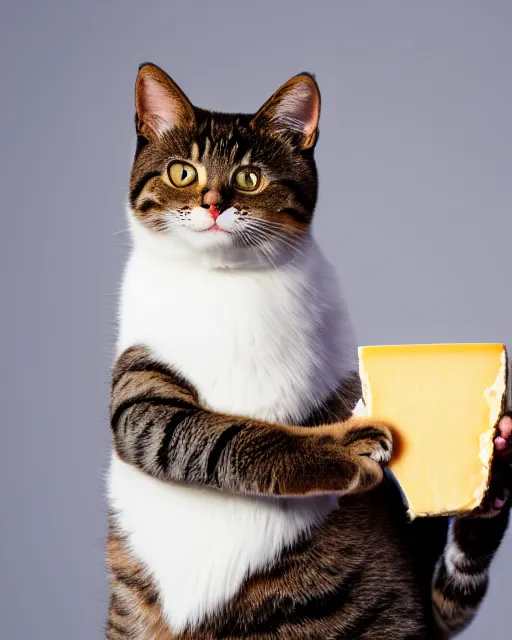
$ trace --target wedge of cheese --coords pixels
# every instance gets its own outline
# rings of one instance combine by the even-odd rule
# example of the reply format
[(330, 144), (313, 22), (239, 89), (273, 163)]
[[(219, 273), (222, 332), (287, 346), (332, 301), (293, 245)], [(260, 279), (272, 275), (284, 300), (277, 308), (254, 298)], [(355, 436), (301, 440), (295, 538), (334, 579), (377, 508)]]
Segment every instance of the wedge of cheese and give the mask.
[(507, 356), (504, 344), (441, 344), (431, 345), (369, 346), (359, 348), (360, 368), (366, 414), (388, 420), (395, 426), (398, 438), (390, 468), (402, 488), (411, 516), (452, 514), (470, 511), (480, 504), (488, 487), (496, 425), (506, 405), (507, 375)]

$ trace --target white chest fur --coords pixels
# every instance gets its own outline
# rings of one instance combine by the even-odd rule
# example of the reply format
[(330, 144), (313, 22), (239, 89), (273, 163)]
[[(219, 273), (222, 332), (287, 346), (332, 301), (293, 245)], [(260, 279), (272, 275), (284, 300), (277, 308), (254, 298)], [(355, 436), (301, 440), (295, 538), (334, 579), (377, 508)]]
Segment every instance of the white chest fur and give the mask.
[[(211, 271), (178, 265), (135, 249), (127, 268), (122, 297), (119, 351), (137, 343), (148, 346), (161, 361), (171, 364), (196, 386), (205, 405), (215, 410), (250, 416), (274, 422), (303, 417), (353, 368), (354, 345), (348, 319), (328, 264), (312, 243), (300, 265), (265, 271)], [(123, 463), (114, 454), (110, 473), (110, 499), (135, 555), (144, 562), (158, 583), (166, 616), (174, 630), (196, 623), (234, 596), (246, 575), (270, 563), (279, 551), (303, 531), (322, 520), (335, 505), (333, 498), (263, 499), (229, 495), (208, 489), (164, 484)]]

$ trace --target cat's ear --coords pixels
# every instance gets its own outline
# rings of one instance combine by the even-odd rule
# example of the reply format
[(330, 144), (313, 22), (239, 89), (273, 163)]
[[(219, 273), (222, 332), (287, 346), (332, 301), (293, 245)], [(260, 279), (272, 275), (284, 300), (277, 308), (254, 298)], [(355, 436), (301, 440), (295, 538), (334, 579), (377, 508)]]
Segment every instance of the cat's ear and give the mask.
[(178, 86), (164, 71), (154, 64), (148, 63), (141, 65), (137, 76), (135, 93), (136, 113), (136, 125), (138, 134), (151, 139), (158, 139), (164, 132), (176, 127), (185, 128), (191, 128), (195, 121), (194, 110), (189, 100)]
[(299, 141), (300, 148), (305, 149), (312, 148), (316, 144), (321, 101), (319, 88), (313, 76), (303, 73), (292, 78), (280, 87), (259, 110), (251, 122), (252, 126), (256, 128), (268, 128), (277, 133), (294, 134)]

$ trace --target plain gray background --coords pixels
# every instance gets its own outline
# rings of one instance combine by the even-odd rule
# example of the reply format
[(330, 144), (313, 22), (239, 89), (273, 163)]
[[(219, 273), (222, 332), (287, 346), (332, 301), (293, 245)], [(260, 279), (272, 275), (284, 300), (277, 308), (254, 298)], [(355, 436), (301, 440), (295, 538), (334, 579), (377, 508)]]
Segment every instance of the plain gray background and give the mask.
[[(1, 329), (2, 342), (0, 480), (0, 640), (100, 640), (107, 601), (103, 548), (105, 531), (104, 476), (110, 442), (107, 414), (109, 367), (114, 345), (116, 293), (128, 242), (122, 210), (133, 148), (133, 87), (138, 64), (148, 59), (166, 68), (196, 104), (221, 110), (254, 111), (280, 84), (302, 69), (315, 72), (323, 93), (321, 132), (317, 155), (322, 185), (315, 232), (340, 272), (361, 343), (500, 341), (512, 343), (512, 299), (510, 295), (510, 239), (512, 235), (511, 124), (512, 2), (505, 0), (355, 1), (145, 1), (3, 0), (0, 9), (0, 35)], [(494, 565), (491, 590), (479, 617), (463, 638), (502, 638), (508, 635), (512, 586), (512, 537), (510, 533)]]

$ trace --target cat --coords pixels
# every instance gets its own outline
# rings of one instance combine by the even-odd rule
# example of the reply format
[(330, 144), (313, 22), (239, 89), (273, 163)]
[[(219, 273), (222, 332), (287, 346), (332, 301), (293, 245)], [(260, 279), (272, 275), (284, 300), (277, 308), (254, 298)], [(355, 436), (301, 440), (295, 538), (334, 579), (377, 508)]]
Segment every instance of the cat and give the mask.
[[(121, 293), (118, 353), (112, 376), (111, 423), (114, 445), (109, 478), (110, 521), (107, 548), (112, 593), (106, 635), (109, 640), (269, 639), (448, 638), (470, 621), (486, 589), (489, 565), (507, 526), (509, 502), (497, 495), (488, 508), (463, 519), (426, 519), (409, 523), (398, 487), (384, 469), (392, 453), (392, 432), (385, 423), (352, 415), (361, 394), (354, 332), (333, 271), (310, 233), (319, 188), (314, 157), (320, 111), (320, 93), (314, 77), (304, 72), (288, 80), (254, 115), (217, 113), (194, 107), (174, 81), (160, 68), (148, 62), (139, 68), (135, 91), (137, 144), (131, 175), (128, 212), (133, 242)], [(503, 430), (500, 449), (508, 455), (507, 435)]]

